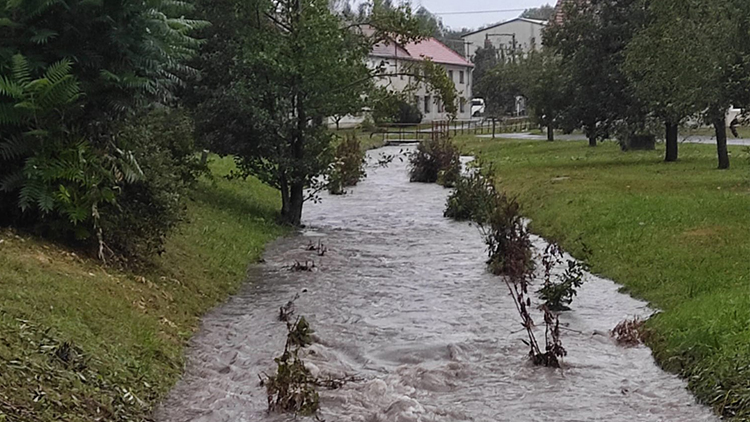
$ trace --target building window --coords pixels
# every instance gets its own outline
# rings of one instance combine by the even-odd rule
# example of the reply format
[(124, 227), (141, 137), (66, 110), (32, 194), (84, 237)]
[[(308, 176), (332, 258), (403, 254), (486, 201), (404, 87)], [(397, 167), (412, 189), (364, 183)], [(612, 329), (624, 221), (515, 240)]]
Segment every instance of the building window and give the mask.
[(460, 71), (459, 74), (459, 83), (464, 85), (465, 79), (464, 71)]
[(444, 111), (444, 104), (436, 98), (437, 108), (438, 113), (443, 113)]
[(451, 81), (452, 83), (454, 80), (454, 75), (453, 70), (448, 70), (448, 74), (449, 78)]
[(465, 112), (465, 104), (466, 102), (464, 98), (460, 98), (459, 101), (460, 114)]
[(431, 96), (428, 95), (424, 97), (424, 110), (425, 114), (429, 114), (431, 109)]

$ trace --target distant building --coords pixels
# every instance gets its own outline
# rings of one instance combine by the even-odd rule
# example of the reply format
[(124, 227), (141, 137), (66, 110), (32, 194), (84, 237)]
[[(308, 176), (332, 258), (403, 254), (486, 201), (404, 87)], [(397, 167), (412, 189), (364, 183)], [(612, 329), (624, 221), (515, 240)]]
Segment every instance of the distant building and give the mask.
[(522, 18), (517, 18), (494, 25), (463, 35), (466, 51), (466, 57), (472, 59), (479, 48), (482, 48), (490, 44), (496, 48), (502, 55), (519, 54), (525, 54), (529, 52), (540, 48), (542, 43), (542, 33), (547, 24), (547, 21)]
[[(407, 70), (410, 63), (429, 59), (443, 67), (456, 86), (459, 102), (457, 106), (458, 110), (456, 119), (471, 119), (472, 79), (472, 72), (474, 65), (466, 59), (439, 41), (433, 38), (429, 38), (417, 43), (409, 43), (405, 45), (400, 45), (394, 42), (389, 42), (376, 45), (368, 58), (370, 64), (373, 68), (384, 64), (388, 73), (396, 74), (403, 70)], [(448, 115), (443, 104), (428, 91), (427, 87), (422, 84), (414, 93), (413, 101), (422, 113), (424, 122), (447, 119)], [(398, 75), (378, 78), (377, 84), (399, 92), (404, 91), (412, 82), (411, 77)]]

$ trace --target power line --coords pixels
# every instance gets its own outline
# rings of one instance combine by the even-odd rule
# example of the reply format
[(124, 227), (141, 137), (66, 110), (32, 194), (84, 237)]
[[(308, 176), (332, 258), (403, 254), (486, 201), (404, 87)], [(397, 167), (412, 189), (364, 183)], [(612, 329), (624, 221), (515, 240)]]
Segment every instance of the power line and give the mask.
[(494, 10), (472, 11), (462, 11), (440, 12), (432, 12), (432, 14), (437, 15), (450, 15), (473, 14), (497, 13), (523, 12), (527, 9), (504, 9), (502, 10)]

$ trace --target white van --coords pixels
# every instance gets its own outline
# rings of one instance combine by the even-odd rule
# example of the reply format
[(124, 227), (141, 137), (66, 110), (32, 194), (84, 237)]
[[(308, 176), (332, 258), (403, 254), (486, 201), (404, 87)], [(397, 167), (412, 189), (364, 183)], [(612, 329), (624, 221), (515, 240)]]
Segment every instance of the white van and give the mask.
[(471, 102), (471, 116), (473, 117), (477, 117), (483, 115), (485, 111), (485, 103), (483, 99), (481, 98), (474, 98)]

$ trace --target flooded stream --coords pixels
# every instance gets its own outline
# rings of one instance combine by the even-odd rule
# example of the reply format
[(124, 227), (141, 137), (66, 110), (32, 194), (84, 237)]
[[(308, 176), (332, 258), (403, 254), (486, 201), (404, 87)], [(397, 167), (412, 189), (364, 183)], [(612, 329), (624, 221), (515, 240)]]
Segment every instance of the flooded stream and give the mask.
[[(301, 236), (285, 238), (269, 246), (264, 264), (250, 268), (250, 281), (240, 294), (206, 316), (201, 330), (192, 343), (186, 375), (155, 415), (159, 422), (282, 421), (296, 420), (289, 415), (267, 415), (265, 389), (259, 385), (259, 374), (274, 370), (273, 358), (282, 352), (287, 329), (278, 319), (278, 308), (297, 294), (296, 313), (307, 317), (315, 331), (316, 342), (304, 358), (315, 375), (328, 376), (356, 375), (364, 380), (333, 391), (321, 390), (321, 419), (331, 422), (534, 421), (716, 421), (707, 408), (697, 405), (681, 380), (657, 368), (647, 347), (625, 348), (616, 346), (606, 333), (623, 319), (652, 313), (644, 304), (618, 292), (615, 283), (591, 276), (560, 321), (568, 327), (561, 340), (568, 351), (563, 370), (534, 367), (529, 363), (518, 316), (503, 280), (485, 272), (485, 248), (477, 228), (442, 218), (448, 191), (436, 185), (409, 184), (405, 163), (396, 160), (387, 168), (368, 168), (368, 178), (344, 197), (323, 196), (321, 204), (306, 204), (304, 219), (308, 227)], [(313, 273), (288, 271), (290, 263), (314, 259), (317, 268)], [(323, 258), (305, 250), (309, 242), (326, 244), (328, 252)], [(371, 158), (383, 152), (398, 153), (398, 147), (370, 152)], [(541, 239), (535, 239), (538, 248), (544, 248)]]

